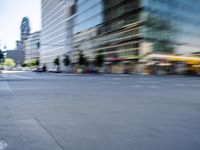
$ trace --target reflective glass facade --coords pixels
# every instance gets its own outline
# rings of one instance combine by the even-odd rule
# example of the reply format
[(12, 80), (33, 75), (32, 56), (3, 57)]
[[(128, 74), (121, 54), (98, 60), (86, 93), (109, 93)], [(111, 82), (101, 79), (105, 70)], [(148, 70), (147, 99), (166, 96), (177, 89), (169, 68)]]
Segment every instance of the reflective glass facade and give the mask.
[[(138, 56), (139, 46), (139, 42), (141, 41), (140, 34), (140, 13), (141, 9), (140, 0), (114, 0), (116, 1), (110, 0), (77, 0), (76, 7), (76, 15), (74, 19), (74, 26), (72, 27), (73, 33), (73, 42), (74, 62), (76, 62), (79, 51), (83, 51), (92, 62), (96, 54), (103, 54), (108, 61), (114, 58), (130, 56)], [(133, 26), (127, 26), (132, 25)]]
[[(171, 1), (167, 0), (77, 0), (76, 5), (76, 16), (74, 19), (74, 26), (72, 27), (74, 38), (74, 52), (81, 50), (86, 51), (93, 51), (93, 53), (100, 53), (104, 54), (108, 57), (119, 57), (143, 55), (142, 45), (147, 43), (147, 47), (157, 53), (190, 53), (199, 51), (200, 44), (200, 30), (197, 29), (200, 23), (200, 17), (196, 14), (200, 14), (200, 0), (175, 0)], [(94, 33), (89, 37), (87, 33), (91, 33), (91, 29)], [(88, 45), (86, 46), (80, 46), (82, 45)]]
[[(43, 47), (45, 50), (42, 56), (50, 61), (60, 52), (63, 54), (70, 51), (71, 58), (74, 63), (76, 63), (80, 51), (82, 51), (92, 63), (96, 54), (103, 54), (107, 64), (115, 64), (120, 66), (122, 62), (124, 66), (128, 64), (133, 67), (138, 61), (143, 56), (149, 53), (191, 53), (200, 51), (200, 30), (198, 29), (200, 24), (200, 0), (129, 0), (67, 0), (59, 1), (58, 7), (54, 8), (51, 12), (50, 6), (54, 6), (55, 1), (43, 0), (43, 1), (48, 3), (44, 5), (43, 12), (43, 22), (42, 41), (52, 43), (58, 45), (63, 45), (61, 51), (61, 47)], [(73, 5), (69, 6), (69, 3), (65, 1), (73, 1)]]
[(181, 53), (190, 53), (200, 51), (200, 30), (198, 29), (200, 25), (200, 18), (198, 14), (200, 14), (200, 0), (171, 0), (173, 1), (165, 0), (143, 0), (144, 11), (143, 12), (143, 19), (145, 23), (143, 30), (144, 38), (149, 41), (155, 43), (153, 47), (154, 51), (159, 51), (163, 53), (168, 53), (172, 52)]

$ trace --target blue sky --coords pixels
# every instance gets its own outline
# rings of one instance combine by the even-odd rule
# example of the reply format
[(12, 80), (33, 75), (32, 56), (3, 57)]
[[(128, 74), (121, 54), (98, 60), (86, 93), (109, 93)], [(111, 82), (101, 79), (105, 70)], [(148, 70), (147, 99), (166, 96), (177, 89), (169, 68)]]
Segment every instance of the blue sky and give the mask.
[(41, 30), (41, 0), (0, 0), (0, 40), (2, 40), (1, 44), (6, 44), (8, 50), (9, 49), (14, 49), (16, 45), (15, 46), (15, 41), (20, 39), (20, 26), (22, 18), (25, 16), (29, 17), (30, 24), (31, 28), (31, 32), (35, 32), (36, 31)]

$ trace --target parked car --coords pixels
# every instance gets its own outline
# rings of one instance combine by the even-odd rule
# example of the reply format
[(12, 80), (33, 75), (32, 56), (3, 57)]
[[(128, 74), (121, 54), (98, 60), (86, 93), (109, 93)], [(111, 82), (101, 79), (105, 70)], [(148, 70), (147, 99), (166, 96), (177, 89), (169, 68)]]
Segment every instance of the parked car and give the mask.
[(45, 72), (46, 70), (44, 66), (38, 66), (40, 67), (34, 68), (31, 70), (34, 72)]

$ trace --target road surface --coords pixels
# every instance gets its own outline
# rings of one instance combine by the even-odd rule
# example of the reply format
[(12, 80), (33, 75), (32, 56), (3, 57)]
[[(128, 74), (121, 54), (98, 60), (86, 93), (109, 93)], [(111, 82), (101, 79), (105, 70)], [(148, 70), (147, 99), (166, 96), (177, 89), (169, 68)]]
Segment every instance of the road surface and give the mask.
[(0, 78), (0, 140), (7, 142), (6, 150), (200, 150), (200, 77), (169, 76), (109, 75), (72, 75), (24, 72), (6, 72)]

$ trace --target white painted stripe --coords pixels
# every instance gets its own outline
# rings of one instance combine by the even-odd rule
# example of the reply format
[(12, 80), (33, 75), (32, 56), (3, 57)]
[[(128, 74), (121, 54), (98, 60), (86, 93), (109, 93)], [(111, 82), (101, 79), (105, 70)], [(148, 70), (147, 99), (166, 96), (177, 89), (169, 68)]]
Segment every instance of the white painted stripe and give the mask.
[(199, 85), (197, 84), (175, 84), (175, 86), (182, 87), (200, 87), (200, 83)]
[(117, 82), (112, 82), (113, 85), (119, 85), (121, 83)]
[(135, 88), (141, 88), (143, 86), (141, 85), (133, 85), (130, 87)]
[(148, 87), (148, 88), (155, 89), (159, 89), (159, 87), (157, 86), (151, 85), (149, 86)]
[(21, 75), (15, 75), (17, 74), (13, 75), (18, 78), (25, 79), (32, 79), (32, 77), (23, 76)]

